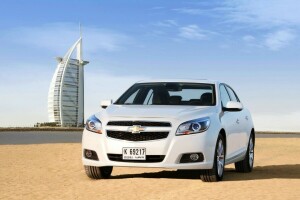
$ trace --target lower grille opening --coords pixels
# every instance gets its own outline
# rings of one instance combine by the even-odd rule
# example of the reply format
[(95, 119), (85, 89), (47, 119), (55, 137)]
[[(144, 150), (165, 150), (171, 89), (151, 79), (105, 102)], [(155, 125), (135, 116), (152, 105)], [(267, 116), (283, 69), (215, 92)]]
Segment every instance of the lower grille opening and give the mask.
[(149, 163), (162, 162), (164, 160), (165, 156), (166, 155), (146, 155), (146, 160), (123, 160), (123, 158), (122, 154), (107, 154), (107, 155), (109, 159), (109, 160), (113, 161), (122, 162), (126, 162), (143, 163)]

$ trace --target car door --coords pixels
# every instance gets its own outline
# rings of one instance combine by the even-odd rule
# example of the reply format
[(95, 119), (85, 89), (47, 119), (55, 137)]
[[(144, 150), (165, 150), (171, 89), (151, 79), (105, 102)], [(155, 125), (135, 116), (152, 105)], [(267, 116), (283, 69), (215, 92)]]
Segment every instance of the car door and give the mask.
[[(221, 122), (225, 130), (227, 139), (226, 152), (227, 159), (229, 159), (233, 157), (237, 154), (239, 147), (240, 146), (238, 140), (239, 129), (238, 122), (239, 116), (238, 112), (224, 111), (222, 111), (221, 116)], [(222, 107), (223, 107), (231, 100), (225, 85), (221, 83), (220, 88), (220, 94)]]
[[(247, 126), (248, 121), (248, 117), (247, 112), (244, 108), (243, 110), (236, 112), (238, 121), (237, 126), (238, 129), (237, 140), (239, 143), (239, 151), (241, 151), (245, 150), (246, 147), (247, 149), (248, 141), (248, 135), (247, 131), (248, 124)], [(231, 101), (240, 102), (240, 101), (236, 93), (230, 86), (226, 85), (226, 88), (230, 97)]]

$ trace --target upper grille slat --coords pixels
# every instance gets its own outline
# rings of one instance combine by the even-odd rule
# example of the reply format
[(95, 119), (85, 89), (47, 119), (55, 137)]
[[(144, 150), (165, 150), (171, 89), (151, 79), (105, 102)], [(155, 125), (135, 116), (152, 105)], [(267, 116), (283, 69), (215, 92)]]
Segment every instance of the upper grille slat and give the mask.
[(107, 125), (112, 126), (129, 126), (138, 125), (148, 127), (171, 127), (171, 123), (167, 122), (160, 122), (144, 121), (111, 121), (107, 123)]
[[(146, 121), (140, 121), (136, 120), (138, 121), (109, 121), (107, 124), (108, 128), (107, 126), (106, 132), (108, 137), (122, 140), (133, 141), (144, 141), (162, 139), (167, 138), (169, 133), (169, 127), (171, 127), (171, 123), (169, 122)], [(135, 126), (139, 126), (147, 128), (147, 127), (151, 127), (152, 131), (147, 131), (147, 129), (143, 131), (137, 133), (131, 132), (130, 133), (129, 128)], [(113, 130), (112, 127), (108, 127), (113, 125)], [(128, 129), (125, 128), (128, 127)], [(119, 126), (120, 128), (117, 127)]]
[(113, 131), (107, 130), (107, 136), (112, 138), (124, 140), (131, 141), (145, 141), (161, 139), (167, 138), (169, 132), (142, 132), (138, 134), (130, 133), (132, 132), (118, 131)]

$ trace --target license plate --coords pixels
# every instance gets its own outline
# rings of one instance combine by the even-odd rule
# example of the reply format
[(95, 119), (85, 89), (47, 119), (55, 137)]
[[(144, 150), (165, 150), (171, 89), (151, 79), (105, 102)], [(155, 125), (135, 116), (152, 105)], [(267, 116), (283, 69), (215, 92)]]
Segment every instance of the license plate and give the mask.
[(143, 148), (137, 147), (135, 148), (123, 148), (123, 154), (122, 152), (123, 158), (123, 160), (146, 160), (146, 148)]

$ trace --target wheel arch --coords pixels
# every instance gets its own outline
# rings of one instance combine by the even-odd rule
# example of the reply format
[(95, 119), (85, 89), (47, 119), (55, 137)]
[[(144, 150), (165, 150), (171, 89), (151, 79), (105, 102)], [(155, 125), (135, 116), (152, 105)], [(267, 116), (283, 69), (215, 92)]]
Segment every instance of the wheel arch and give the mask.
[(251, 130), (250, 137), (252, 134), (253, 140), (254, 146), (255, 144), (255, 129), (253, 127)]
[(219, 135), (220, 133), (223, 137), (225, 141), (224, 140), (225, 144), (224, 143), (225, 146), (225, 156), (227, 152), (227, 139), (225, 130), (223, 128), (219, 131)]

